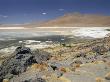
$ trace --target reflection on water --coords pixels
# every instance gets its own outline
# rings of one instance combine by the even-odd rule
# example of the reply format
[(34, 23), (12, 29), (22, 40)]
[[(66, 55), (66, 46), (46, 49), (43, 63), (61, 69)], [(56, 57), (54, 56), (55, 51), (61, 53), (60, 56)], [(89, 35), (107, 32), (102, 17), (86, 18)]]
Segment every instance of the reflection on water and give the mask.
[(110, 33), (110, 31), (105, 29), (109, 29), (109, 27), (74, 27), (68, 28), (70, 27), (63, 28), (65, 27), (61, 28), (62, 27), (57, 28), (53, 27), (55, 28), (51, 27), (52, 28), (45, 27), (47, 28), (43, 28), (29, 29), (18, 29), (20, 30), (16, 29), (14, 29), (6, 30), (8, 29), (0, 30), (0, 41), (9, 40), (14, 40), (18, 38), (26, 38), (35, 37), (42, 36), (57, 35), (69, 35), (81, 37), (87, 37), (98, 38), (102, 38), (106, 36), (106, 35)]

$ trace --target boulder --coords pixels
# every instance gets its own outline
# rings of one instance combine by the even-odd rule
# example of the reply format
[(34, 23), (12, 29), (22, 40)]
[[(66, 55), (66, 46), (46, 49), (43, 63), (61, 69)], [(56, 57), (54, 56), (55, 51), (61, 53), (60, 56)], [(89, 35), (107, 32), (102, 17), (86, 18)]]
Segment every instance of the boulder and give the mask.
[(30, 48), (24, 47), (20, 47), (16, 48), (16, 49), (13, 57), (6, 59), (2, 64), (0, 68), (0, 82), (4, 79), (6, 78), (4, 77), (8, 74), (19, 75), (21, 73), (25, 72), (27, 68), (28, 67), (35, 63), (43, 63), (41, 62), (49, 60), (50, 56), (48, 53), (42, 51), (34, 53), (31, 52)]
[(21, 82), (46, 82), (46, 80), (41, 78), (37, 78), (35, 79), (31, 79), (23, 81)]
[(50, 59), (51, 57), (50, 53), (40, 50), (36, 50), (34, 53), (35, 58), (38, 63), (41, 63)]

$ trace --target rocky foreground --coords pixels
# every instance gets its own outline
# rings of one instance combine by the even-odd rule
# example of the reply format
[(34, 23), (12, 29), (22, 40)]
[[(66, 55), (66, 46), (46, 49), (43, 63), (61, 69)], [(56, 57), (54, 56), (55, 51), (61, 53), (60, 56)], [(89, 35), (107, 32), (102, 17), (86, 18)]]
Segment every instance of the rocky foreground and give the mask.
[(49, 48), (39, 49), (32, 51), (31, 52), (30, 48), (24, 47), (17, 47), (15, 51), (8, 58), (4, 59), (0, 67), (0, 82), (110, 82), (110, 37), (108, 37), (106, 38), (94, 40), (89, 41), (80, 43), (72, 43), (68, 44), (64, 43), (59, 46), (52, 47)]

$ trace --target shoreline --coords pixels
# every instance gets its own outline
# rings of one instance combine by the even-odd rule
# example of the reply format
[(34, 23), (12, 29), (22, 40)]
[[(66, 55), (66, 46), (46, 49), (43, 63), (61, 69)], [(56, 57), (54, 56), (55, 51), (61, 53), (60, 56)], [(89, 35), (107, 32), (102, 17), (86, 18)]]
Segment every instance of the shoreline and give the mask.
[(17, 27), (19, 28), (15, 27), (17, 28), (13, 27), (7, 27), (3, 28), (4, 27), (0, 28), (0, 30), (2, 33), (3, 35), (3, 32), (11, 34), (9, 33), (13, 34), (11, 33), (16, 34), (17, 33), (18, 34), (23, 33), (21, 34), (25, 35), (25, 33), (37, 35), (41, 34), (40, 33), (45, 36), (46, 35), (53, 35), (51, 34), (56, 35), (70, 35), (83, 37), (87, 37), (100, 38), (106, 37), (106, 34), (107, 36), (110, 32), (110, 30), (109, 32), (110, 27), (39, 27), (31, 28)]

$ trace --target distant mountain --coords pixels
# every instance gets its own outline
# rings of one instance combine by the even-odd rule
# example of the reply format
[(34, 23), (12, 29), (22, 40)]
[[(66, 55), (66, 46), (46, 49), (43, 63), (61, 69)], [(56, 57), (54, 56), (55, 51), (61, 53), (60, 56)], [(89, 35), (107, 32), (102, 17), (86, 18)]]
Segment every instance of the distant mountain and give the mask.
[(23, 26), (23, 24), (0, 24), (0, 27), (19, 27)]
[(9, 27), (7, 26), (12, 27), (30, 27), (28, 28), (37, 27), (93, 27), (91, 26), (96, 27), (109, 27), (110, 25), (110, 16), (107, 16), (95, 14), (85, 14), (75, 13), (71, 13), (69, 14), (65, 14), (64, 16), (58, 17), (58, 18), (46, 21), (35, 22), (31, 23), (23, 24), (1, 24), (0, 27)]
[(87, 14), (73, 13), (71, 14), (67, 14), (65, 15), (52, 20), (44, 22), (38, 25), (39, 26), (43, 26), (44, 28), (44, 26), (48, 27), (49, 25), (49, 27), (53, 26), (66, 27), (67, 26), (68, 27), (83, 26), (97, 26), (95, 27), (99, 26), (103, 27), (101, 26), (110, 26), (110, 16), (97, 15)]

